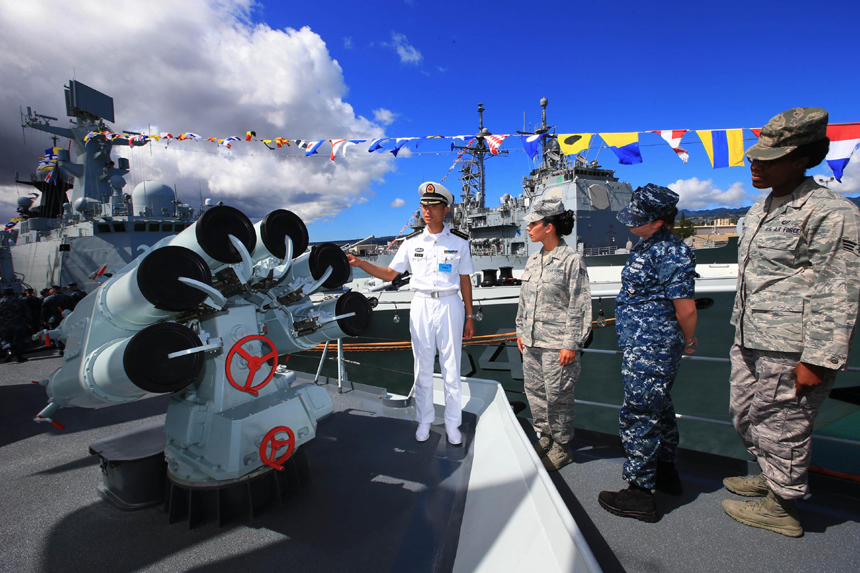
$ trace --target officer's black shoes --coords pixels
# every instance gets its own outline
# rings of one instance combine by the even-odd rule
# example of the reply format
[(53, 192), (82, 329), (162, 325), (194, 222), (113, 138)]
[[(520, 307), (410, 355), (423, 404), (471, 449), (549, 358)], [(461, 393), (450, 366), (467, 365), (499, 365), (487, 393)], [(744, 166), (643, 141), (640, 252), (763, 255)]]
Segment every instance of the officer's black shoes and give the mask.
[(618, 492), (602, 491), (598, 497), (599, 504), (607, 511), (617, 516), (634, 518), (646, 522), (657, 522), (659, 519), (653, 492), (630, 483), (629, 488)]
[(22, 355), (18, 355), (17, 358), (17, 362), (20, 363), (27, 362), (28, 360), (28, 358), (27, 358)]
[(666, 462), (658, 459), (655, 486), (656, 491), (675, 496), (680, 496), (683, 492), (683, 486), (674, 462)]
[(550, 450), (554, 443), (552, 437), (549, 435), (542, 435), (539, 441), (533, 444), (535, 451), (540, 458), (545, 457)]

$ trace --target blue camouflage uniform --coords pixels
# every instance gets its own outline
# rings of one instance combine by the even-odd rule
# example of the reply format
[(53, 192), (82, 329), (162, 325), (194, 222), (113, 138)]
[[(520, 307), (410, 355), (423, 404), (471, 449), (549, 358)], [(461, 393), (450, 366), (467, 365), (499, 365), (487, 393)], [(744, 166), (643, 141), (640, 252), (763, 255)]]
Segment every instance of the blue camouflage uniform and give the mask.
[[(624, 386), (624, 402), (620, 414), (620, 436), (627, 455), (623, 470), (623, 479), (646, 489), (654, 488), (658, 459), (674, 463), (679, 437), (670, 391), (678, 370), (685, 343), (677, 318), (673, 300), (694, 298), (695, 256), (691, 249), (665, 227), (661, 227), (657, 232), (635, 245), (622, 273), (622, 287), (616, 301), (616, 327), (619, 346), (623, 346), (622, 378)], [(664, 188), (658, 188), (674, 196), (670, 208), (678, 201), (677, 195)], [(625, 221), (620, 213), (619, 219), (633, 227), (639, 220)], [(638, 198), (635, 194), (632, 207)]]

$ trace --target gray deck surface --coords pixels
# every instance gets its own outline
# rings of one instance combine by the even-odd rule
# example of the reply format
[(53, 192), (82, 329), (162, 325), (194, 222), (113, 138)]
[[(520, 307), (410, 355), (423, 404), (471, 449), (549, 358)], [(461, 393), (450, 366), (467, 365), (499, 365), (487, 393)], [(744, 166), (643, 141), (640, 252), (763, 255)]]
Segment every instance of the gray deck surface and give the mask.
[(663, 517), (655, 524), (612, 515), (599, 506), (597, 498), (601, 490), (615, 491), (628, 487), (621, 477), (624, 454), (617, 437), (578, 431), (574, 444), (575, 462), (552, 474), (553, 480), (605, 572), (718, 572), (753, 571), (757, 573), (778, 572), (826, 572), (843, 573), (860, 571), (860, 484), (813, 475), (810, 482), (811, 494), (797, 506), (805, 535), (800, 538), (791, 538), (738, 523), (724, 513), (720, 502), (725, 499), (746, 500), (725, 490), (721, 482), (724, 477), (747, 474), (747, 462), (718, 456), (681, 450), (677, 464), (684, 488), (683, 496), (671, 496), (656, 492), (657, 506)]
[[(62, 409), (56, 416), (68, 428), (61, 432), (31, 419), (46, 403), (45, 389), (29, 381), (47, 377), (61, 362), (54, 355), (33, 358), (29, 363), (0, 365), (0, 571), (251, 571), (262, 570), (325, 571), (447, 571), (453, 563), (464, 499), (457, 495), (468, 479), (473, 416), (464, 449), (448, 446), (436, 427), (425, 445), (413, 441), (414, 423), (380, 416), (392, 414), (376, 396), (363, 392), (335, 396), (336, 414), (321, 426), (317, 440), (305, 449), (311, 466), (311, 482), (281, 508), (274, 507), (256, 520), (242, 519), (221, 529), (211, 522), (189, 531), (184, 523), (169, 525), (161, 507), (122, 513), (100, 499), (95, 490), (101, 479), (97, 458), (86, 451), (91, 442), (164, 416), (168, 398), (160, 397), (100, 410)], [(723, 513), (719, 502), (732, 496), (721, 487), (722, 477), (745, 473), (745, 462), (682, 451), (679, 466), (686, 493), (677, 498), (657, 493), (662, 519), (655, 525), (613, 516), (597, 505), (600, 490), (626, 487), (620, 477), (623, 455), (616, 438), (578, 431), (575, 462), (552, 477), (605, 572), (741, 571), (860, 572), (860, 485), (827, 478), (814, 477), (811, 496), (798, 505), (806, 536), (795, 540), (737, 523)]]
[(476, 421), (475, 415), (464, 415), (465, 448), (450, 446), (436, 426), (429, 441), (419, 444), (414, 440), (415, 423), (382, 415), (380, 396), (362, 392), (334, 396), (336, 412), (321, 424), (316, 440), (304, 447), (310, 467), (310, 483), (288, 498), (283, 507), (274, 506), (255, 519), (241, 518), (220, 529), (213, 522), (191, 529), (183, 521), (170, 526), (161, 506), (130, 512), (122, 512), (100, 499), (95, 488), (101, 481), (98, 456), (88, 455), (88, 445), (111, 434), (163, 418), (169, 398), (162, 396), (98, 410), (61, 409), (55, 418), (67, 427), (63, 432), (31, 420), (46, 403), (45, 389), (29, 382), (46, 377), (61, 364), (58, 357), (37, 357), (25, 364), (0, 364), (0, 562), (0, 571), (112, 571), (258, 571), (269, 570), (318, 571), (386, 571), (450, 569), (455, 558), (471, 460), (470, 449)]

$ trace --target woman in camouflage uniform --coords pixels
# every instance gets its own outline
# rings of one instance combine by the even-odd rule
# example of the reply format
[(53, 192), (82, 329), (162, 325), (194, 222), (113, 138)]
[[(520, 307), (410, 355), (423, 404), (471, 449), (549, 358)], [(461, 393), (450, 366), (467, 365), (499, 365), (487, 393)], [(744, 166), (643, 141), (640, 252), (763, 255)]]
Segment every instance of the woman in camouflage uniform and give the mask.
[(541, 439), (534, 447), (548, 470), (557, 470), (573, 461), (568, 442), (573, 438), (574, 388), (581, 370), (581, 348), (591, 332), (591, 295), (586, 267), (582, 257), (560, 237), (571, 234), (573, 226), (573, 212), (565, 210), (562, 201), (555, 196), (537, 201), (532, 212), (525, 217), (531, 242), (542, 242), (543, 248), (529, 258), (522, 276), (522, 286), (516, 322), (518, 347), (523, 354), (525, 389), (536, 429), (541, 432)]

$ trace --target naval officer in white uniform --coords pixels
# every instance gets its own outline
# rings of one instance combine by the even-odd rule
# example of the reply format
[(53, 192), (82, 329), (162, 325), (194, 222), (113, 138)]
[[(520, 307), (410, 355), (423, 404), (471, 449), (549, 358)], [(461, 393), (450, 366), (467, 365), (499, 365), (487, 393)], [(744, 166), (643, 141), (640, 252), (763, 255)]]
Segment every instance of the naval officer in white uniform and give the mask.
[[(449, 228), (443, 220), (453, 202), (453, 195), (439, 183), (426, 182), (419, 186), (422, 217), (426, 224), (425, 229), (407, 236), (388, 268), (380, 267), (348, 254), (351, 266), (359, 268), (371, 275), (389, 282), (401, 273), (411, 268), (410, 287), (415, 294), (411, 305), (410, 320), (415, 376), (415, 400), (418, 425), (415, 438), (421, 443), (429, 438), (430, 426), (435, 418), (433, 403), (433, 374), (435, 353), (439, 352), (442, 375), (445, 381), (445, 424), (448, 441), (456, 446), (463, 442), (459, 427), (461, 423), (460, 375), (462, 339), (471, 339), (474, 334), (474, 321), (472, 313), (472, 287), (469, 276), (474, 272), (467, 234)], [(459, 290), (462, 294), (462, 299), (457, 295)]]

